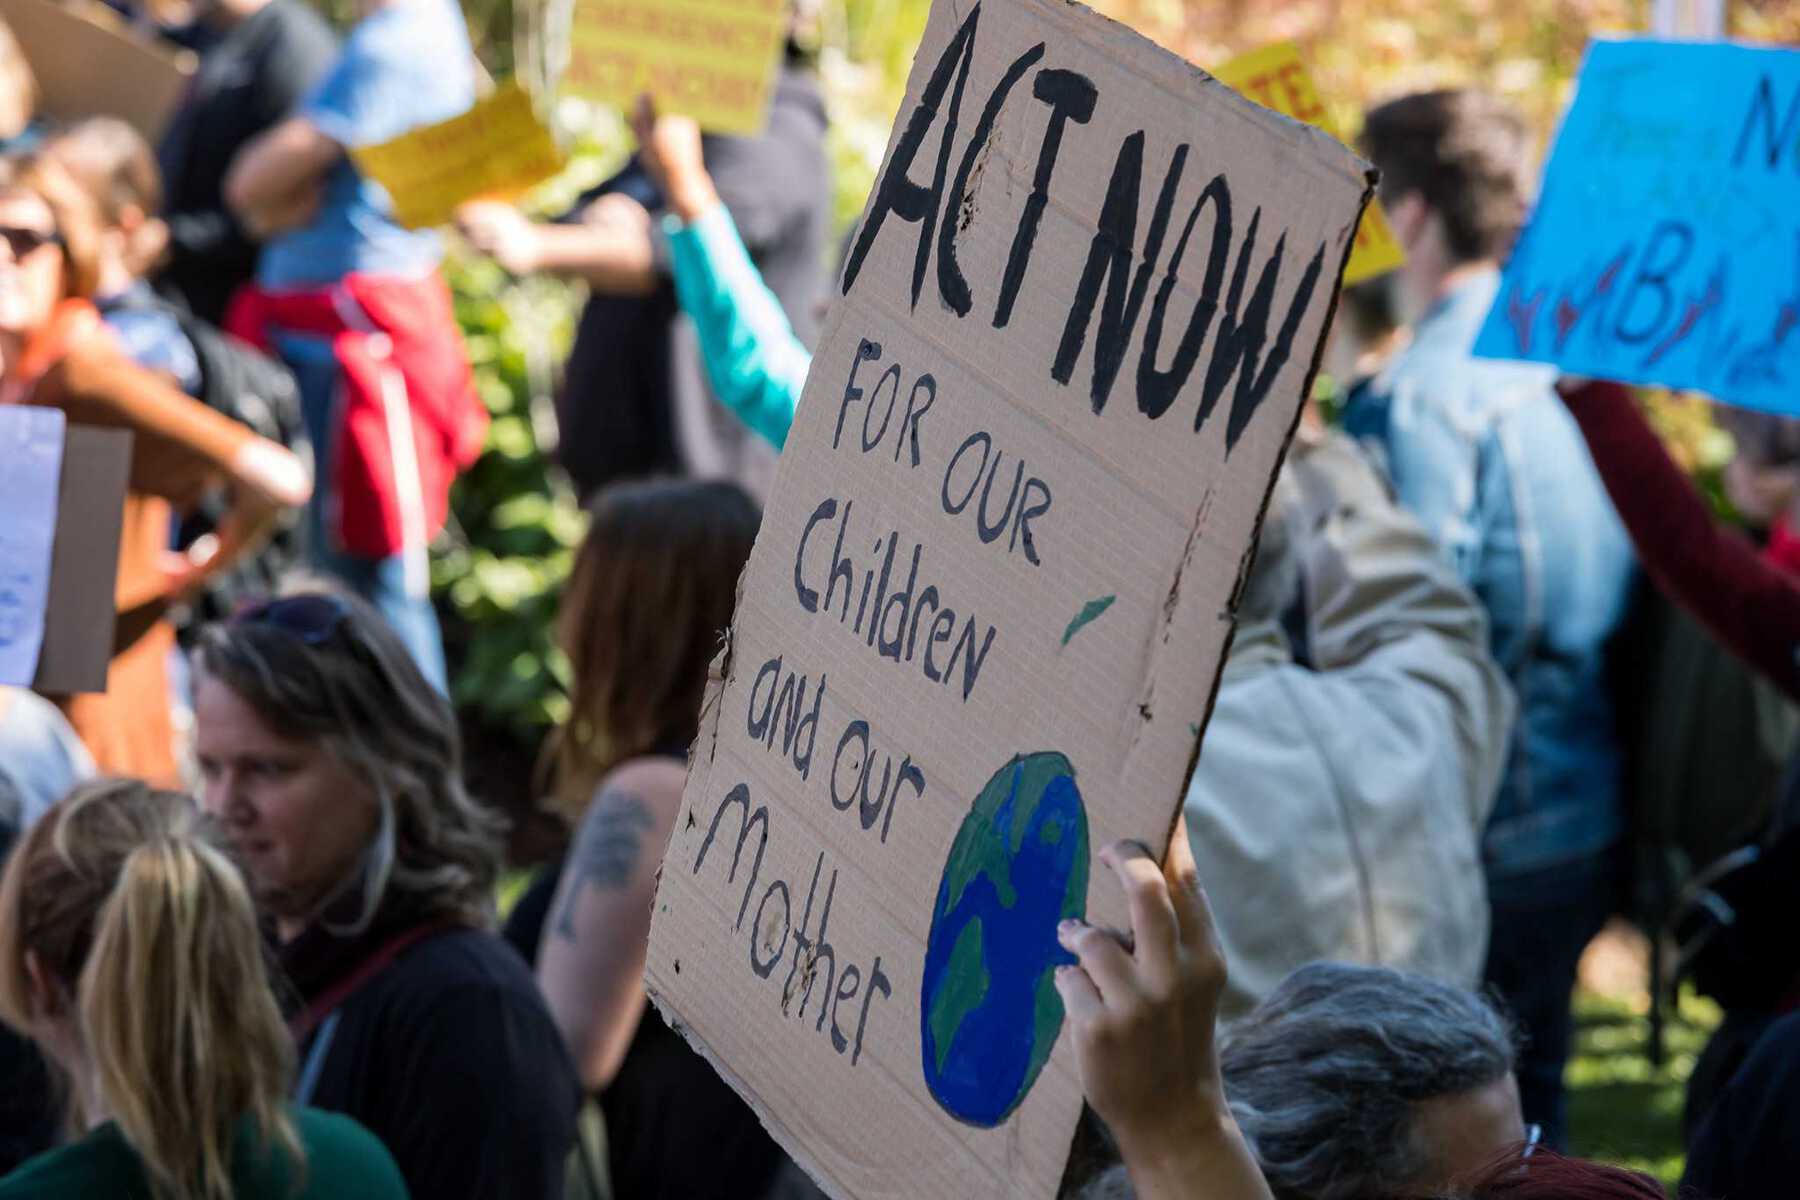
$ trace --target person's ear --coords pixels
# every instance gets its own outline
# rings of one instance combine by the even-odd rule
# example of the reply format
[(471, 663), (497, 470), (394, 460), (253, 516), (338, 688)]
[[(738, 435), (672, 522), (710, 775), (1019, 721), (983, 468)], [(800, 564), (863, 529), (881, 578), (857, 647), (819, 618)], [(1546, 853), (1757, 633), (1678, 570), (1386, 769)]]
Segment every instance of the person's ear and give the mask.
[(67, 997), (64, 989), (53, 973), (34, 950), (24, 951), (24, 964), (29, 985), (29, 999), (33, 1016), (41, 1020), (53, 1020), (63, 1015), (67, 1007)]
[(1415, 189), (1407, 192), (1391, 201), (1383, 201), (1386, 216), (1397, 240), (1405, 250), (1411, 252), (1423, 236), (1430, 222), (1432, 211), (1422, 192)]
[(144, 217), (139, 212), (139, 221), (128, 243), (127, 264), (133, 274), (140, 277), (150, 274), (160, 264), (168, 250), (170, 239), (170, 231), (166, 222), (158, 217)]

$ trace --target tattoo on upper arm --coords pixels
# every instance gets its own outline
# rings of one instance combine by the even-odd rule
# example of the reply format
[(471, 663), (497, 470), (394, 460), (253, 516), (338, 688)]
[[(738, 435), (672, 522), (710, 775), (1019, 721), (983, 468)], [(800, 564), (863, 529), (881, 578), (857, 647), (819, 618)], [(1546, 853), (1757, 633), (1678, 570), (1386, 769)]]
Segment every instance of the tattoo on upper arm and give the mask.
[(634, 793), (617, 789), (603, 790), (585, 816), (568, 861), (562, 901), (554, 927), (557, 935), (572, 942), (576, 939), (573, 917), (579, 898), (590, 886), (603, 891), (621, 888), (630, 881), (638, 865), (645, 835), (654, 827), (654, 819), (643, 799)]

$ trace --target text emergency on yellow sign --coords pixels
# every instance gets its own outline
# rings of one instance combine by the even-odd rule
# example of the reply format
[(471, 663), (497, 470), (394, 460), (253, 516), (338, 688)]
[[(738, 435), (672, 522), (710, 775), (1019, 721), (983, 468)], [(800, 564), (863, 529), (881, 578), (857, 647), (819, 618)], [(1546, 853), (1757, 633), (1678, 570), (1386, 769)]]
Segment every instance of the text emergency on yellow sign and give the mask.
[(570, 36), (570, 59), (561, 84), (565, 92), (629, 111), (639, 94), (649, 93), (663, 110), (688, 114), (707, 132), (737, 135), (757, 134), (764, 126), (788, 19), (790, 0), (576, 0)]
[(354, 149), (351, 154), (359, 170), (389, 191), (396, 221), (409, 229), (428, 228), (449, 222), (457, 206), (476, 198), (509, 199), (558, 173), (564, 161), (552, 135), (538, 116), (530, 96), (517, 81), (507, 81), (478, 101), (469, 111), (441, 123), (415, 129), (383, 144)]
[[(1245, 54), (1212, 72), (1213, 76), (1257, 103), (1339, 137), (1294, 44), (1285, 41)], [(1379, 202), (1371, 202), (1365, 211), (1343, 279), (1346, 286), (1380, 275), (1403, 265), (1406, 255), (1394, 236)]]

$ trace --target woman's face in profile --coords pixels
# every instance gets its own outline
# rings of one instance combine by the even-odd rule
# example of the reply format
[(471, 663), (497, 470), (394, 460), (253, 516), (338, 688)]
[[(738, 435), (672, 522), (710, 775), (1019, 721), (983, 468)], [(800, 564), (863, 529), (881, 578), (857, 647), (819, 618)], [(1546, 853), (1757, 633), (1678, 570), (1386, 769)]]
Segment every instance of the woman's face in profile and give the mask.
[(63, 259), (54, 217), (48, 205), (36, 194), (18, 189), (0, 193), (0, 332), (26, 336), (46, 324), (63, 293)]
[(196, 751), (202, 776), (202, 806), (227, 836), (262, 905), (277, 918), (283, 939), (296, 935), (330, 892), (349, 876), (378, 831), (378, 803), (371, 788), (318, 741), (289, 739), (270, 727), (249, 703), (223, 682), (201, 672), (195, 687)]

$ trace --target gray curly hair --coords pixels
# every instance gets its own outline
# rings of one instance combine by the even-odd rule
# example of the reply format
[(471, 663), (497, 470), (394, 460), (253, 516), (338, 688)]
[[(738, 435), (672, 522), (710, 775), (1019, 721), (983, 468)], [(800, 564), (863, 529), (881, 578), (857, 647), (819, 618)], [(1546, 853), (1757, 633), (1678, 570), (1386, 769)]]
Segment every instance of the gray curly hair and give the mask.
[[(460, 737), (451, 704), (420, 672), (403, 643), (374, 609), (358, 599), (331, 591), (309, 589), (288, 593), (260, 610), (203, 628), (194, 654), (198, 670), (222, 683), (252, 707), (271, 728), (292, 739), (319, 741), (373, 789), (379, 805), (378, 833), (364, 856), (361, 876), (344, 882), (361, 885), (360, 915), (330, 932), (351, 936), (366, 929), (378, 914), (401, 912), (486, 925), (493, 920), (493, 892), (500, 865), (505, 819), (470, 796), (462, 781)], [(300, 601), (331, 616), (322, 627), (298, 632), (286, 622), (257, 616)], [(334, 912), (345, 893), (339, 890), (327, 901)]]
[(1399, 1193), (1429, 1168), (1430, 1150), (1414, 1134), (1415, 1105), (1491, 1085), (1514, 1071), (1516, 1051), (1515, 1033), (1506, 1018), (1478, 994), (1418, 975), (1388, 969), (1335, 963), (1316, 963), (1297, 969), (1226, 1035), (1221, 1044), (1221, 1065), (1231, 1109), (1278, 1200), (1342, 1200)]

